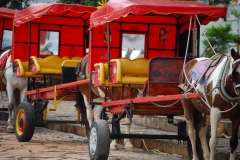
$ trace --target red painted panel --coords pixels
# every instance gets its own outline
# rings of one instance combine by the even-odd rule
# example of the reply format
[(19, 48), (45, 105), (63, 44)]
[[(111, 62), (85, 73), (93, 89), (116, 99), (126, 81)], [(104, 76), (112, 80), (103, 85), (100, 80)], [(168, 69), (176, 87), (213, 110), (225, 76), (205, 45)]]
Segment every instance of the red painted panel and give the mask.
[[(94, 64), (97, 63), (104, 62), (102, 63), (107, 62), (107, 48), (92, 48), (91, 51), (91, 56), (93, 57), (92, 60), (91, 64), (91, 68), (90, 68), (92, 72), (94, 69)], [(117, 48), (112, 48), (110, 52), (111, 52), (110, 59), (114, 59), (118, 58), (119, 53), (119, 49)]]
[[(107, 48), (107, 43), (104, 39), (104, 34), (106, 30), (106, 25), (103, 25), (92, 29), (92, 35), (94, 35), (90, 38), (92, 39), (91, 41), (91, 45), (94, 46), (106, 46)], [(110, 45), (114, 47), (119, 47), (120, 43), (120, 24), (113, 23), (110, 25), (111, 41)]]
[(5, 19), (4, 28), (7, 29), (12, 30), (13, 26), (13, 21), (11, 20)]
[(55, 31), (59, 31), (60, 30), (60, 26), (58, 25), (45, 24), (41, 24), (40, 26), (40, 30), (44, 30)]
[(81, 45), (79, 44), (83, 45), (84, 42), (82, 41), (84, 40), (83, 35), (84, 37), (83, 32), (84, 34), (83, 29), (82, 27), (68, 26), (62, 26), (61, 29), (61, 36), (60, 43), (63, 44)]
[(175, 56), (175, 52), (174, 51), (170, 51), (156, 50), (148, 50), (148, 59), (150, 59), (154, 57), (160, 57), (158, 56), (163, 57), (174, 57)]
[(14, 34), (15, 38), (15, 42), (28, 42), (28, 24), (24, 24), (19, 27), (15, 27), (15, 33)]
[(31, 42), (33, 42), (38, 43), (39, 39), (38, 32), (39, 34), (38, 29), (39, 29), (37, 24), (32, 24), (31, 27)]
[(83, 57), (84, 55), (84, 50), (83, 46), (70, 46), (62, 45), (60, 48), (60, 57), (67, 56), (70, 58), (76, 56), (78, 56)]
[(122, 30), (133, 31), (148, 31), (148, 25), (146, 24), (122, 24)]
[(149, 43), (149, 48), (169, 49), (173, 49), (175, 48), (176, 36), (176, 26), (160, 25), (152, 25), (150, 26), (150, 30), (149, 41), (152, 43)]
[[(3, 29), (3, 25), (5, 25), (3, 23), (3, 19), (0, 19), (0, 31), (4, 30)], [(2, 38), (3, 34), (2, 36), (3, 32), (0, 32), (0, 38)]]
[(83, 25), (83, 21), (79, 18), (71, 18), (57, 17), (51, 16), (53, 17), (49, 16), (43, 16), (40, 18), (34, 18), (36, 19), (32, 20), (33, 24), (35, 22), (39, 23), (52, 24), (60, 24), (60, 25), (64, 24), (81, 26)]

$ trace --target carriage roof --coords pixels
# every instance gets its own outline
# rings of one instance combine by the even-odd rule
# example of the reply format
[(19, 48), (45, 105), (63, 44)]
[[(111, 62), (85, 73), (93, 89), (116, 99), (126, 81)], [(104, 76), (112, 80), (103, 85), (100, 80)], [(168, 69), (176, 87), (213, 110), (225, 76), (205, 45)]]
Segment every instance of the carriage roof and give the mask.
[(6, 8), (0, 8), (0, 18), (11, 19), (13, 19), (15, 13), (20, 12), (18, 10), (14, 10)]
[[(44, 3), (40, 4), (34, 4), (23, 10), (14, 15), (13, 24), (15, 28), (14, 38), (12, 50), (12, 54), (11, 61), (14, 61), (16, 59), (20, 59), (23, 61), (27, 61), (29, 56), (34, 56), (41, 57), (39, 48), (48, 42), (43, 40), (51, 34), (55, 36), (54, 40), (50, 44), (54, 50), (54, 54), (62, 57), (67, 56), (70, 58), (76, 56), (81, 56), (85, 55), (86, 46), (85, 42), (86, 32), (89, 26), (89, 20), (91, 13), (97, 9), (96, 7), (79, 5), (75, 4), (51, 4)], [(29, 41), (29, 36), (31, 37)]]
[[(41, 18), (41, 16), (52, 16), (70, 18), (77, 18), (86, 20), (90, 18), (91, 13), (95, 11), (96, 9), (96, 7), (87, 6), (72, 4), (58, 4), (60, 3), (54, 4), (43, 3), (39, 4), (34, 4), (14, 15), (14, 26), (20, 26), (20, 25), (29, 21), (31, 21), (37, 18)], [(47, 21), (44, 23), (51, 23), (51, 20)], [(65, 22), (61, 22), (61, 20), (59, 23), (65, 24)]]
[[(225, 17), (227, 10), (225, 7), (219, 6), (214, 6), (193, 1), (189, 1), (159, 0), (110, 0), (98, 10), (94, 12), (91, 16), (90, 21), (90, 28), (95, 27), (99, 25), (106, 24), (104, 23), (120, 19), (122, 17), (126, 17), (129, 15), (142, 15), (146, 14), (157, 15), (172, 15), (180, 19), (180, 24), (182, 19), (186, 19), (182, 17), (187, 17), (189, 21), (189, 16), (197, 14), (202, 21), (203, 26), (211, 21), (217, 21), (220, 17), (223, 18)], [(188, 29), (187, 25), (184, 29)], [(143, 19), (146, 20), (148, 19)]]

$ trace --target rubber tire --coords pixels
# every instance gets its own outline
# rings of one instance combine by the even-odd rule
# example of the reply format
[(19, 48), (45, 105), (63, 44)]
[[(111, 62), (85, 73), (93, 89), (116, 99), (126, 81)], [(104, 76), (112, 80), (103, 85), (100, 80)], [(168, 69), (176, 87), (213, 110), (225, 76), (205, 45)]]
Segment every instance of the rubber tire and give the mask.
[[(27, 102), (22, 102), (18, 107), (16, 114), (15, 123), (15, 135), (18, 141), (21, 142), (26, 142), (30, 141), (34, 133), (35, 127), (35, 110), (31, 103)], [(23, 121), (25, 121), (22, 123), (25, 123), (25, 126), (22, 130), (19, 123), (20, 117), (22, 115), (26, 116), (25, 117)]]
[[(110, 132), (109, 127), (107, 121), (103, 120), (97, 120), (92, 123), (90, 132), (88, 144), (89, 154), (91, 160), (107, 160), (109, 155), (110, 147)], [(93, 144), (90, 143), (94, 142), (96, 144), (94, 144), (95, 146), (94, 151), (92, 150)]]

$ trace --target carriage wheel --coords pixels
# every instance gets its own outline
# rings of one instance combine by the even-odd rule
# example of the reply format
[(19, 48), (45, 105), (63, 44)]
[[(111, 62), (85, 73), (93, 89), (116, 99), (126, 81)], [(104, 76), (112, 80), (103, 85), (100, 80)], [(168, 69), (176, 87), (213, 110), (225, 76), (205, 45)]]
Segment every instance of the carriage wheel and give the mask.
[(25, 142), (30, 141), (33, 135), (35, 127), (35, 112), (34, 107), (30, 104), (32, 103), (26, 102), (24, 102), (19, 105), (19, 106), (16, 113), (15, 126), (15, 133), (16, 137), (19, 142)]
[(92, 123), (89, 138), (88, 145), (89, 151), (89, 155), (91, 160), (107, 160), (108, 158), (110, 147), (110, 134), (109, 127), (106, 120), (97, 120)]

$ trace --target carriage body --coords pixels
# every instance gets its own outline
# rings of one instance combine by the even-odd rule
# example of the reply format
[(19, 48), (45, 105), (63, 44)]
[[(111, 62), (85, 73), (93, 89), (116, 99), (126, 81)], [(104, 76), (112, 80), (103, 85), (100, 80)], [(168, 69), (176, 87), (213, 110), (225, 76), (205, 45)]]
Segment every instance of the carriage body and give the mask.
[[(90, 53), (89, 68), (89, 72), (91, 72), (93, 82), (95, 87), (124, 87), (137, 88), (142, 90), (141, 95), (134, 104), (132, 113), (142, 115), (183, 115), (183, 109), (180, 102), (171, 106), (174, 101), (169, 100), (168, 96), (179, 94), (178, 85), (178, 78), (183, 65), (192, 58), (199, 57), (199, 52), (198, 50), (200, 33), (199, 29), (200, 27), (195, 16), (196, 15), (203, 26), (211, 21), (215, 21), (220, 18), (224, 18), (226, 11), (225, 7), (212, 6), (195, 2), (173, 1), (139, 1), (135, 0), (127, 1), (123, 0), (119, 1), (111, 0), (91, 15), (90, 22), (90, 28), (89, 49)], [(121, 101), (101, 104), (106, 107), (115, 106), (109, 109), (114, 113), (124, 113), (123, 107), (126, 101)], [(137, 59), (141, 53), (145, 61)], [(163, 95), (166, 97), (158, 99), (158, 95)], [(188, 30), (191, 30), (190, 35), (188, 41)], [(188, 58), (184, 61), (185, 51)], [(169, 106), (161, 108), (157, 105)], [(153, 96), (152, 99), (146, 97)], [(136, 97), (127, 97), (133, 99)], [(141, 103), (141, 97), (144, 99)], [(190, 17), (191, 19), (191, 27), (190, 24)], [(125, 60), (127, 58), (132, 60)], [(151, 104), (155, 102), (158, 104)]]
[[(88, 36), (89, 20), (91, 13), (98, 9), (95, 7), (78, 5), (74, 4), (34, 4), (14, 15), (13, 24), (14, 33), (12, 37), (12, 43), (11, 58), (10, 60), (13, 64), (13, 72), (17, 78), (28, 79), (28, 90), (24, 93), (27, 97), (27, 102), (20, 103), (16, 116), (15, 129), (16, 136), (19, 141), (29, 141), (32, 137), (35, 125), (43, 125), (46, 121), (47, 108), (48, 100), (54, 99), (54, 107), (51, 111), (56, 111), (56, 104), (58, 99), (75, 100), (75, 93), (70, 91), (80, 84), (76, 84), (76, 78), (74, 70), (77, 64), (87, 51)], [(22, 120), (28, 125), (25, 126), (19, 124)], [(90, 81), (84, 81), (80, 83), (87, 83)], [(63, 84), (67, 82), (67, 86)], [(21, 117), (25, 114), (25, 118)], [(62, 84), (61, 87), (57, 85)]]
[[(74, 75), (74, 68), (82, 57), (86, 54), (88, 42), (86, 39), (88, 38), (87, 33), (89, 26), (89, 19), (92, 12), (96, 10), (96, 7), (68, 4), (35, 4), (15, 14), (13, 24), (14, 29), (13, 40), (13, 45), (11, 53), (11, 60), (14, 64), (14, 71), (18, 77), (26, 77), (34, 80), (33, 84), (26, 94), (30, 99), (35, 99), (40, 96), (49, 99), (53, 99), (55, 94), (40, 94), (38, 97), (34, 89), (39, 88), (35, 84), (35, 79), (39, 79), (40, 81), (44, 81), (44, 85), (41, 88), (51, 87), (55, 84), (74, 82), (76, 79)], [(66, 93), (63, 91), (59, 91), (56, 98), (63, 97)], [(74, 94), (70, 94), (65, 99), (72, 100), (75, 98)], [(50, 84), (46, 84), (46, 79), (50, 79)], [(70, 72), (72, 75), (68, 76)]]

